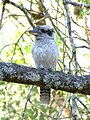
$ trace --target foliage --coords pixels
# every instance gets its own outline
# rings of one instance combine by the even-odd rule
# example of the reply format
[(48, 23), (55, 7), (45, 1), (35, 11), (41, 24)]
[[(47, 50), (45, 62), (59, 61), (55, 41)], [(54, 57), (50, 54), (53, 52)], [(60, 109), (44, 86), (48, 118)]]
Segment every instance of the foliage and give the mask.
[[(89, 17), (90, 8), (78, 9), (80, 10), (79, 15), (75, 13), (76, 7), (71, 5), (65, 6), (64, 2), (67, 0), (48, 0), (48, 4), (46, 0), (43, 1), (39, 0), (18, 0), (11, 2), (8, 0), (3, 0), (0, 4), (1, 17), (0, 24), (1, 31), (0, 32), (0, 60), (6, 62), (14, 62), (20, 64), (28, 65), (30, 66), (34, 66), (30, 51), (31, 47), (33, 43), (33, 37), (29, 35), (28, 30), (35, 25), (39, 25), (44, 23), (52, 25), (54, 27), (56, 35), (56, 41), (60, 51), (59, 60), (57, 67), (57, 70), (61, 70), (66, 73), (68, 72), (72, 74), (78, 75), (82, 75), (90, 73), (90, 30), (89, 26), (90, 16)], [(63, 118), (69, 120), (72, 116), (72, 119), (89, 120), (90, 118), (90, 96), (87, 96), (79, 94), (75, 95), (68, 93), (60, 91), (52, 90), (52, 100), (50, 105), (41, 105), (39, 101), (39, 89), (35, 86), (21, 85), (10, 83), (0, 82), (0, 111), (1, 115), (0, 116), (0, 120), (11, 120), (9, 119), (17, 120), (21, 119), (30, 120), (50, 120), (48, 119), (57, 120)], [(89, 0), (83, 1), (85, 0), (78, 0), (78, 2), (86, 4), (90, 4)], [(73, 101), (73, 95), (75, 99)]]

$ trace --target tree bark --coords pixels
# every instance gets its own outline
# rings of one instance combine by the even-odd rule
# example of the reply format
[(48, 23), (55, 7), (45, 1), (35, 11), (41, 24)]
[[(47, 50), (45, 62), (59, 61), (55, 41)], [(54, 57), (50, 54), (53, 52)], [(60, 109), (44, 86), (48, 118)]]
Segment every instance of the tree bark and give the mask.
[(66, 74), (60, 71), (53, 71), (49, 70), (39, 69), (34, 68), (22, 65), (19, 65), (14, 63), (10, 63), (0, 62), (0, 80), (2, 81), (18, 83), (22, 84), (35, 85), (41, 87), (46, 87), (53, 88), (53, 89), (65, 91), (73, 93), (81, 93), (86, 95), (90, 95), (90, 75), (76, 76), (68, 74)]

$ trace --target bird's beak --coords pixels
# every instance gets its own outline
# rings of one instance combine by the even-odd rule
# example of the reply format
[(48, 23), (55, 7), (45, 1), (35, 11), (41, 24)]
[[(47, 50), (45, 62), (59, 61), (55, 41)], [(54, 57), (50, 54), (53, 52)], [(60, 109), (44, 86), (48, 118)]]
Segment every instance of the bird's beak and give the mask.
[(38, 32), (34, 29), (35, 30), (29, 30), (29, 33), (36, 36), (37, 34), (38, 36)]

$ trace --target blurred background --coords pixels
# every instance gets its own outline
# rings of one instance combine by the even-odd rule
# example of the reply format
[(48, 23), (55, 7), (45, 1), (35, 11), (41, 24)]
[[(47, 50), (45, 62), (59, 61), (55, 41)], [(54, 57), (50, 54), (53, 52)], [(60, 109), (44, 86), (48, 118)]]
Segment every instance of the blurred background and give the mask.
[[(23, 64), (23, 65), (35, 67), (31, 54), (30, 50), (34, 41), (34, 37), (28, 34), (28, 30), (33, 28), (33, 26), (42, 25), (47, 24), (53, 27), (55, 32), (56, 38), (56, 42), (59, 48), (59, 55), (57, 67), (57, 70), (74, 75), (86, 75), (90, 74), (90, 0), (75, 0), (69, 1), (66, 6), (66, 0), (14, 0), (1, 0), (0, 3), (0, 62), (13, 62), (19, 64)], [(50, 105), (40, 105), (39, 98), (39, 92), (38, 87), (34, 86), (25, 85), (12, 83), (0, 82), (0, 120), (62, 120), (60, 119), (67, 120), (74, 120), (73, 115), (74, 113), (76, 120), (90, 120), (90, 95), (75, 94), (73, 100), (73, 94), (62, 91), (58, 91), (52, 90), (52, 100)], [(79, 4), (84, 4), (81, 8)], [(86, 5), (86, 7), (83, 6)]]

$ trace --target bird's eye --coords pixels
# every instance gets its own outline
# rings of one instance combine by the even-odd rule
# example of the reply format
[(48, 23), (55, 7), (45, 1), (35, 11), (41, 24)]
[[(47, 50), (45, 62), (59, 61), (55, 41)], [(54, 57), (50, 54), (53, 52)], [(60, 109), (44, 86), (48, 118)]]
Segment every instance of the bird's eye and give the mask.
[(49, 30), (41, 29), (42, 34), (43, 33), (46, 33), (50, 36), (52, 36), (53, 32), (54, 32), (53, 29), (49, 29), (51, 30), (47, 29)]
[(41, 29), (41, 32), (45, 33), (46, 31), (43, 29)]

